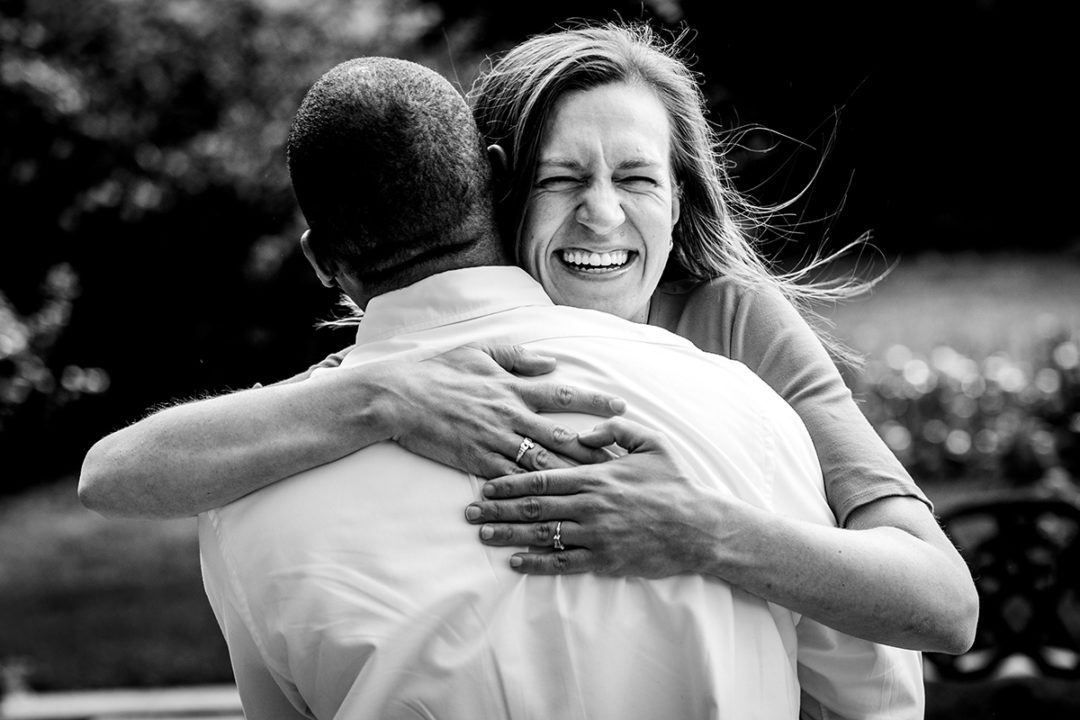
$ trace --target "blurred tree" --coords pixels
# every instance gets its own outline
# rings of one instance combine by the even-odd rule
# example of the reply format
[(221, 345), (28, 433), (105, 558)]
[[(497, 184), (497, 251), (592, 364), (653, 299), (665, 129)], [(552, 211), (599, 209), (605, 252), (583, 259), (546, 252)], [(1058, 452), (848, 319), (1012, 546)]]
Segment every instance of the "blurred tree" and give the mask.
[(359, 54), (398, 54), (439, 18), (422, 3), (289, 2), (285, 0), (84, 0), (76, 13), (63, 0), (12, 0), (0, 7), (0, 131), (9, 139), (0, 150), (0, 201), (9, 243), (0, 271), (0, 284), (15, 316), (32, 316), (48, 301), (39, 288), (48, 268), (67, 262), (83, 291), (64, 333), (53, 344), (47, 361), (53, 374), (74, 363), (101, 368), (113, 380), (107, 398), (74, 423), (53, 416), (29, 444), (7, 432), (0, 436), (5, 458), (22, 456), (45, 473), (80, 459), (88, 441), (136, 416), (153, 403), (282, 377), (349, 340), (311, 333), (312, 319), (327, 313), (333, 300), (320, 290), (293, 246), (302, 226), (287, 182), (282, 147), (294, 109), (312, 81), (334, 63)]

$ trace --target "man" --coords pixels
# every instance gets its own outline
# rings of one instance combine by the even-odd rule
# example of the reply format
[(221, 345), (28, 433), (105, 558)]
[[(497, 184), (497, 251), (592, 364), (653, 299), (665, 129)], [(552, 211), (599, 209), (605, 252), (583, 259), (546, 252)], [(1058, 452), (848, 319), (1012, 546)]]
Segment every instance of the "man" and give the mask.
[[(393, 443), (380, 443), (199, 516), (206, 591), (228, 642), (241, 697), (249, 717), (628, 718), (795, 717), (802, 687), (840, 713), (870, 717), (919, 717), (922, 701), (917, 654), (857, 642), (836, 648), (837, 634), (715, 579), (689, 575), (659, 579), (521, 575), (509, 569), (510, 549), (482, 546), (460, 510), (481, 495), (477, 478), (411, 454)], [(713, 496), (824, 525), (832, 524), (813, 447), (795, 413), (744, 366), (704, 353), (665, 331), (594, 312), (554, 306), (541, 287), (509, 261), (496, 233), (490, 198), (490, 169), (469, 111), (458, 93), (437, 74), (405, 61), (370, 58), (345, 62), (324, 75), (303, 100), (289, 139), (289, 161), (295, 192), (311, 228), (303, 249), (324, 284), (336, 284), (367, 312), (342, 369), (390, 359), (413, 362), (473, 342), (519, 344), (557, 358), (560, 380), (627, 396), (629, 421), (610, 421), (604, 428), (623, 448), (660, 453), (641, 424), (664, 430), (686, 466), (687, 483), (706, 484)], [(595, 420), (568, 414), (559, 420), (581, 430)], [(562, 546), (561, 525), (545, 543)]]

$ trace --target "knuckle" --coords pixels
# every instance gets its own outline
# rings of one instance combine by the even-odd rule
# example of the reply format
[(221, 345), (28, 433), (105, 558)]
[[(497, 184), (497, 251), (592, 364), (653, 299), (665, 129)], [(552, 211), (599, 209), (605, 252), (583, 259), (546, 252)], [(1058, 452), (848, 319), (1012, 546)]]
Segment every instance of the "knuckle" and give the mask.
[(574, 390), (570, 386), (564, 385), (557, 385), (554, 390), (553, 397), (555, 405), (563, 408), (568, 407), (574, 402)]
[(542, 473), (537, 473), (529, 480), (529, 490), (532, 495), (543, 495), (547, 494), (548, 483), (546, 475)]
[(564, 552), (556, 552), (551, 555), (552, 570), (557, 574), (565, 574), (569, 569), (569, 556)]
[(533, 540), (536, 545), (545, 545), (550, 543), (551, 539), (554, 535), (554, 530), (550, 524), (551, 523), (541, 523), (533, 526)]
[(531, 520), (535, 520), (540, 518), (542, 510), (541, 504), (537, 498), (526, 498), (521, 504), (521, 513), (524, 518)]
[(502, 525), (495, 527), (494, 536), (496, 538), (500, 541), (506, 543), (511, 543), (514, 539), (514, 534), (512, 526)]
[(536, 451), (533, 458), (533, 464), (536, 469), (541, 469), (550, 467), (552, 460), (551, 454), (546, 449), (539, 447)]
[(505, 497), (508, 493), (508, 488), (506, 483), (497, 481), (488, 481), (484, 490), (484, 496), (490, 498), (498, 498)]
[(552, 428), (550, 436), (553, 444), (565, 444), (574, 439), (575, 434), (565, 427), (560, 426), (556, 426)]
[(596, 517), (602, 514), (603, 504), (594, 498), (587, 498), (582, 502), (580, 510), (583, 515), (587, 517)]

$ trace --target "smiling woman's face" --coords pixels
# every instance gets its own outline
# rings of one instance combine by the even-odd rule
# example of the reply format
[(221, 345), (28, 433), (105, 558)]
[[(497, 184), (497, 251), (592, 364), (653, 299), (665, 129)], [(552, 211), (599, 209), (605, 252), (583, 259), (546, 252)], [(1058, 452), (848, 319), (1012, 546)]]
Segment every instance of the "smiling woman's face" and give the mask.
[(647, 319), (649, 300), (661, 277), (671, 249), (672, 230), (680, 212), (670, 164), (670, 123), (665, 109), (653, 92), (643, 85), (618, 83), (565, 94), (555, 103), (539, 149), (536, 174), (519, 235), (518, 263), (540, 282), (555, 303), (600, 310), (642, 323)]

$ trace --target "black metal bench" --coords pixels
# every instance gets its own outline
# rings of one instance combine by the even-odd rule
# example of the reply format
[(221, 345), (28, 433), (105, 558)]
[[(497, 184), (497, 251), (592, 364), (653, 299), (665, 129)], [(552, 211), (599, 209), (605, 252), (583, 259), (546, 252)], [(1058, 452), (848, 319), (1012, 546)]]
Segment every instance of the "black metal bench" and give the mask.
[(1010, 496), (957, 507), (941, 517), (944, 529), (960, 549), (971, 569), (980, 599), (980, 615), (974, 646), (966, 653), (957, 656), (932, 653), (925, 654), (944, 680), (979, 680), (991, 677), (1007, 659), (1018, 655), (1030, 659), (1041, 675), (1053, 678), (1080, 679), (1080, 505), (1066, 500), (1034, 496)]

